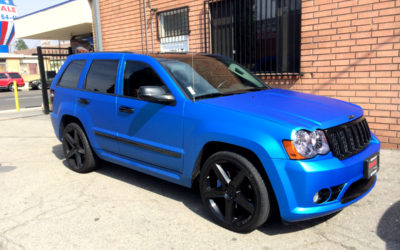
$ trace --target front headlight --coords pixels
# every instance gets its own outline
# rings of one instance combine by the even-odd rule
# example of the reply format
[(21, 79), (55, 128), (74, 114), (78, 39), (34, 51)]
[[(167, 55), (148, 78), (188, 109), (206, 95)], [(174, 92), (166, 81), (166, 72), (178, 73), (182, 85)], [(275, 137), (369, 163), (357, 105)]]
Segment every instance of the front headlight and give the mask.
[(283, 141), (284, 146), (288, 154), (290, 159), (309, 159), (314, 157), (319, 154), (322, 155), (327, 154), (330, 150), (325, 134), (322, 130), (316, 130), (311, 132), (304, 130), (300, 130), (293, 133), (291, 142), (287, 140)]

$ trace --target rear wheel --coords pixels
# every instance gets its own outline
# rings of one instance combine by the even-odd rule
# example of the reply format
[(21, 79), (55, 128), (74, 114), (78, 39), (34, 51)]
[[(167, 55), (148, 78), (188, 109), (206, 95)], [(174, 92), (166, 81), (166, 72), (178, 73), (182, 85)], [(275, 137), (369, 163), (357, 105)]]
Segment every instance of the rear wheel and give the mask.
[(40, 83), (37, 85), (37, 89), (41, 90), (42, 88), (42, 83)]
[(8, 85), (9, 92), (10, 91), (12, 91), (13, 93), (14, 89), (14, 84), (12, 83)]
[(235, 153), (226, 151), (222, 151), (216, 153), (209, 157), (203, 166), (200, 176), (200, 192), (202, 200), (208, 211), (217, 223), (230, 230), (243, 233), (250, 232), (262, 225), (268, 218), (270, 211), (270, 205), (267, 188), (261, 176), (253, 164), (244, 157)]
[(98, 161), (92, 150), (87, 138), (84, 132), (80, 126), (76, 123), (69, 123), (65, 128), (63, 132), (62, 141), (63, 149), (66, 160), (69, 168), (75, 171), (80, 173), (84, 173), (89, 172), (94, 170), (98, 164)]

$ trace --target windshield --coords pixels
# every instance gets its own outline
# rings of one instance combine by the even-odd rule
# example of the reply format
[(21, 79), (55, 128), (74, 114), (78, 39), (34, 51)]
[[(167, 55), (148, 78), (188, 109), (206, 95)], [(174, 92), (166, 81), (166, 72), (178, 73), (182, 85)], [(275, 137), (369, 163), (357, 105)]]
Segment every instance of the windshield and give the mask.
[(212, 97), (236, 94), (265, 89), (269, 87), (243, 67), (228, 59), (218, 56), (198, 56), (200, 55), (186, 56), (172, 55), (157, 59), (160, 63), (173, 77), (190, 98), (195, 99), (208, 98)]

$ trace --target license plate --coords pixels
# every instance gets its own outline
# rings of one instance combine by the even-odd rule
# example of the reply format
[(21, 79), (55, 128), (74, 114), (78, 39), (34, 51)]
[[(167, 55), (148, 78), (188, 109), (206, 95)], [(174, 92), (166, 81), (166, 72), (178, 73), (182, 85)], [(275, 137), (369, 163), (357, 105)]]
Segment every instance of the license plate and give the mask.
[(379, 152), (378, 152), (368, 157), (364, 162), (364, 178), (367, 179), (371, 178), (374, 174), (378, 172), (379, 168)]

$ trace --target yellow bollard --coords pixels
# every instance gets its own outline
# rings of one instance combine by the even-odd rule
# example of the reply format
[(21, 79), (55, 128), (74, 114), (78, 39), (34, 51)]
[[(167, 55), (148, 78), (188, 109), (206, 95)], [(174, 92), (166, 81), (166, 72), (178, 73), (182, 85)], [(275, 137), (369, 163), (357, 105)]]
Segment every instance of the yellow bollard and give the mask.
[(15, 99), (16, 109), (18, 113), (20, 110), (19, 106), (18, 93), (18, 88), (17, 83), (18, 82), (14, 81), (14, 93)]

